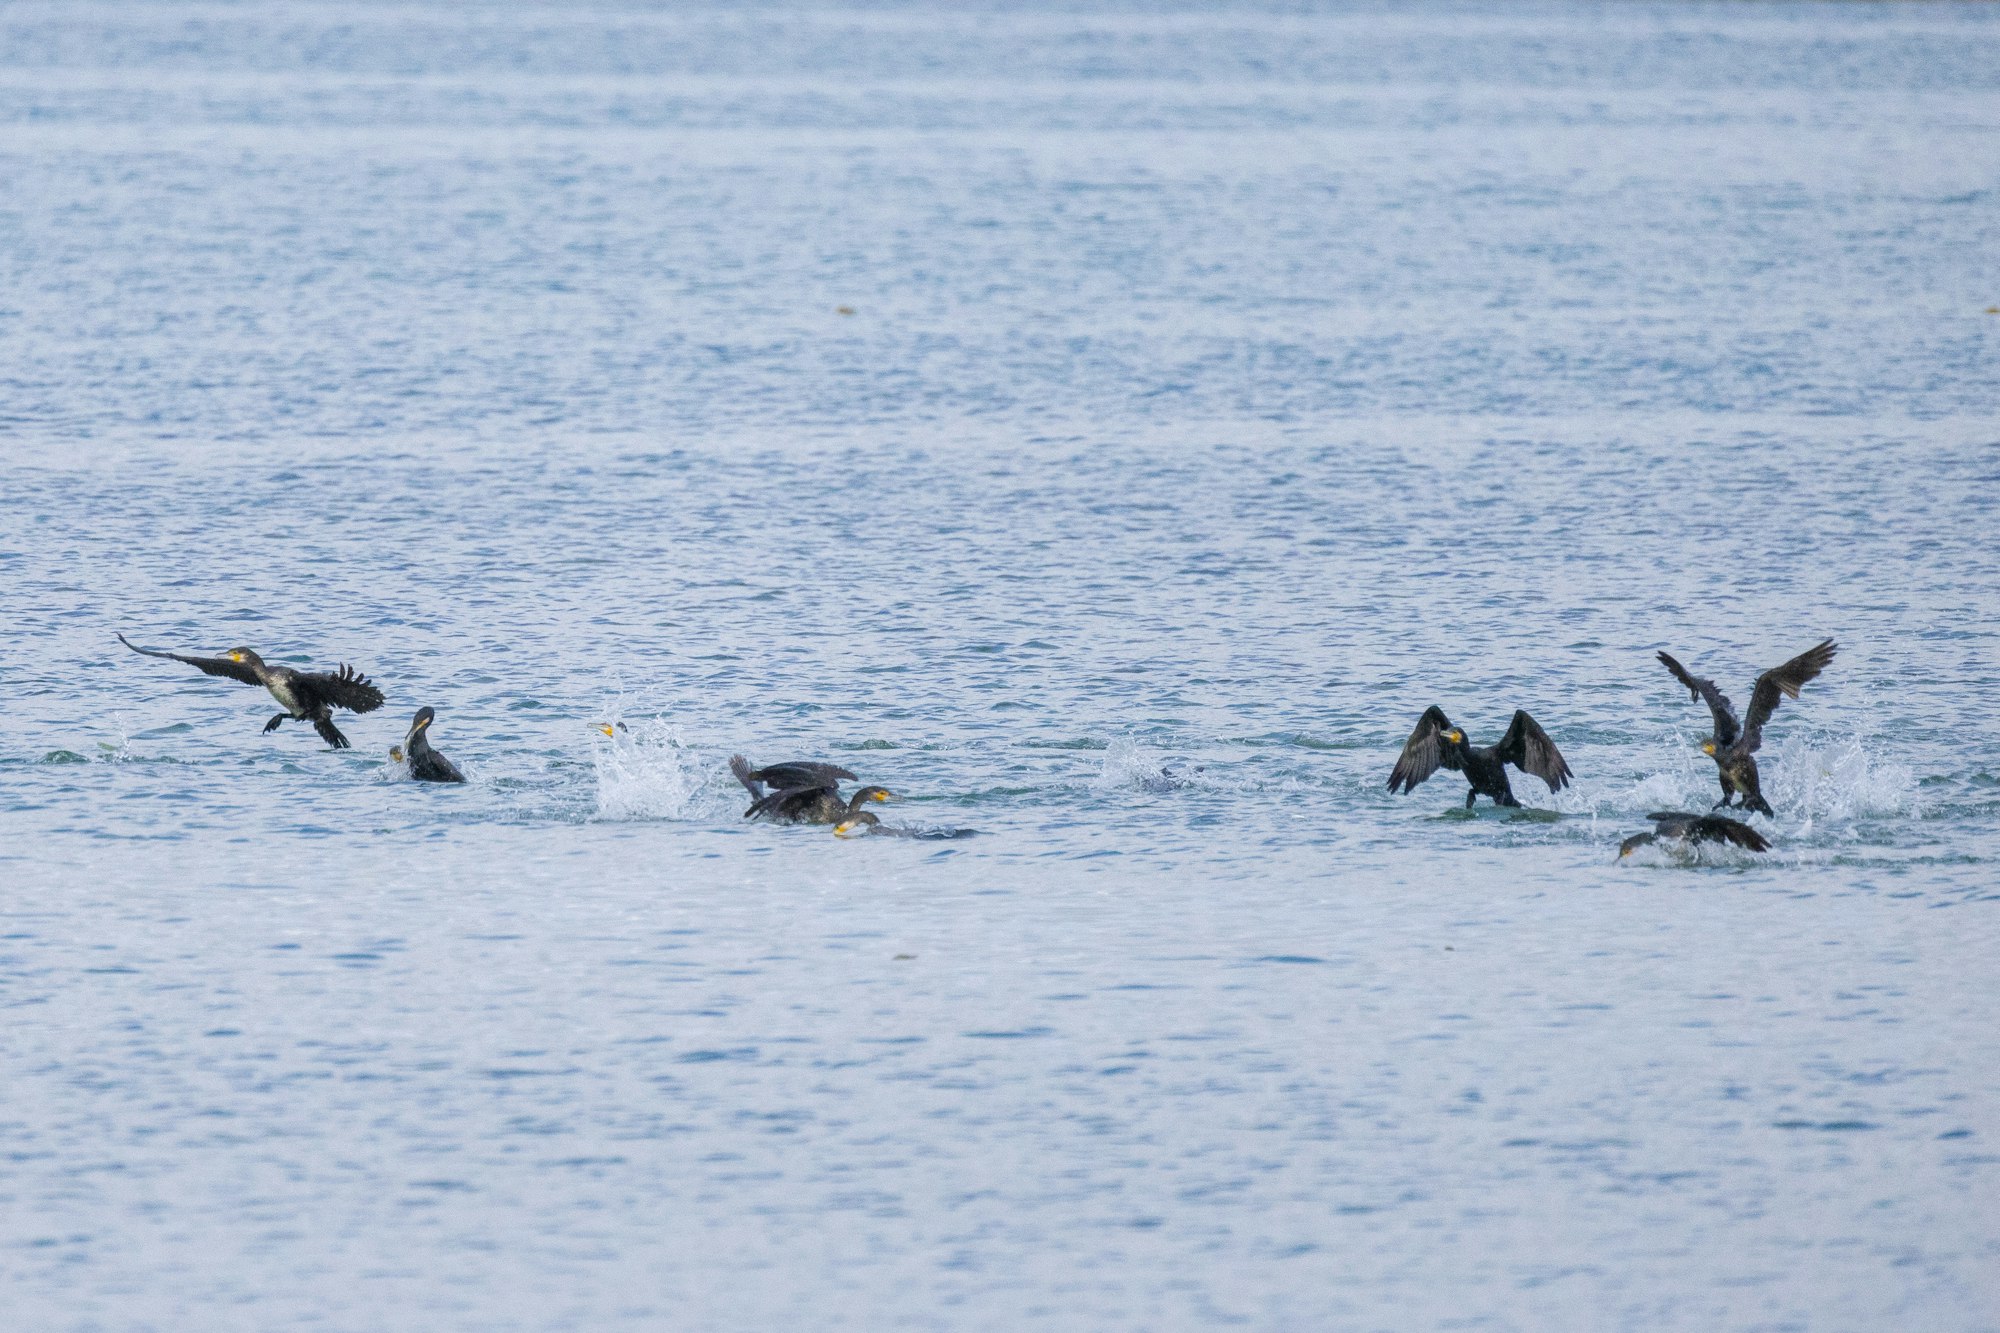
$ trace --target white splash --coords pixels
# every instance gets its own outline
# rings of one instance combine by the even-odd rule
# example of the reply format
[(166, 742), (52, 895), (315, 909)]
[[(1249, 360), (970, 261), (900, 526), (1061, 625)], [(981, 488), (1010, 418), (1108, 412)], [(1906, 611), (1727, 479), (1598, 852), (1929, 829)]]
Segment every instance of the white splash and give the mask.
[(596, 818), (606, 820), (685, 819), (705, 780), (701, 759), (687, 748), (675, 728), (657, 717), (629, 723), (613, 721), (613, 735), (596, 739), (592, 754), (596, 783)]
[(1763, 790), (1774, 807), (1797, 813), (1807, 821), (1826, 819), (1841, 821), (1897, 815), (1922, 816), (1918, 779), (1908, 766), (1877, 759), (1867, 738), (1858, 735), (1843, 738), (1794, 736), (1759, 756)]
[[(1896, 815), (1922, 815), (1919, 784), (1909, 766), (1882, 760), (1874, 752), (1882, 748), (1865, 735), (1832, 736), (1795, 734), (1765, 746), (1757, 755), (1761, 788), (1767, 800), (1784, 818), (1802, 820), (1808, 829), (1814, 820), (1847, 821)], [(1615, 808), (1645, 811), (1660, 809), (1706, 810), (1722, 795), (1713, 762), (1685, 737), (1672, 736), (1665, 743), (1659, 769), (1633, 782)]]
[(1107, 745), (1100, 773), (1091, 786), (1098, 791), (1134, 789), (1150, 792), (1166, 792), (1197, 785), (1200, 770), (1181, 762), (1163, 758), (1159, 751), (1148, 750), (1129, 738), (1120, 738)]

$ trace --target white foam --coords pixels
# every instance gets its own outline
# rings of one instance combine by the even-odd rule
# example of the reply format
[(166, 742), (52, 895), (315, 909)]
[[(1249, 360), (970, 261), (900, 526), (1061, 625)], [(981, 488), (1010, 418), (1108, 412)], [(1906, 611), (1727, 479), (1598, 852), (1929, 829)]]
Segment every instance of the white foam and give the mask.
[(1129, 738), (1120, 738), (1110, 743), (1106, 750), (1099, 775), (1092, 783), (1093, 789), (1103, 791), (1134, 789), (1152, 792), (1163, 792), (1198, 785), (1199, 772), (1182, 762), (1169, 762), (1170, 757), (1146, 748)]
[[(1800, 820), (1808, 829), (1814, 820), (1850, 821), (1855, 819), (1922, 814), (1919, 785), (1911, 767), (1878, 758), (1879, 747), (1863, 734), (1837, 736), (1794, 734), (1764, 748), (1757, 754), (1761, 790), (1770, 804), (1789, 820)], [(1685, 737), (1667, 737), (1658, 769), (1635, 780), (1613, 808), (1645, 811), (1665, 809), (1707, 810), (1721, 795), (1713, 761)]]
[(1867, 737), (1856, 735), (1843, 738), (1795, 735), (1760, 756), (1761, 785), (1768, 800), (1776, 807), (1802, 816), (1808, 822), (1821, 818), (1839, 821), (1897, 815), (1922, 815), (1918, 779), (1907, 765), (1877, 760)]
[(614, 720), (615, 735), (597, 738), (592, 754), (596, 785), (596, 818), (605, 820), (680, 819), (688, 817), (695, 798), (705, 782), (703, 761), (684, 744), (675, 727), (654, 717), (625, 724)]

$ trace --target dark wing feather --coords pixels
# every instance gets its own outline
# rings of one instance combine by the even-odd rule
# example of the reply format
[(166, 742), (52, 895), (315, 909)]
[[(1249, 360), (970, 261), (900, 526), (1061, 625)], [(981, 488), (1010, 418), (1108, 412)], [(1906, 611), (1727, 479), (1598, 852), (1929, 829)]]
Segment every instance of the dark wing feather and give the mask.
[(1713, 718), (1715, 741), (1724, 748), (1734, 742), (1739, 732), (1739, 725), (1731, 701), (1720, 692), (1712, 680), (1692, 676), (1674, 657), (1662, 651), (1657, 653), (1658, 658), (1680, 682), (1690, 690), (1691, 696), (1703, 699), (1710, 707)]
[(823, 794), (837, 799), (837, 789), (831, 785), (788, 788), (774, 791), (754, 802), (744, 815), (745, 819), (767, 814), (777, 815), (786, 818), (797, 818), (802, 807), (812, 804)]
[(740, 754), (731, 756), (729, 766), (732, 773), (745, 788), (754, 800), (761, 800), (764, 794), (762, 785), (753, 772), (747, 759)]
[(1681, 812), (1656, 812), (1647, 816), (1656, 824), (1660, 836), (1699, 842), (1703, 841), (1732, 843), (1751, 851), (1760, 852), (1768, 850), (1770, 844), (1757, 830), (1734, 819), (1711, 815), (1698, 815)]
[(1837, 647), (1833, 640), (1828, 639), (1778, 667), (1766, 671), (1757, 678), (1744, 724), (1749, 749), (1754, 751), (1761, 745), (1761, 728), (1775, 711), (1783, 697), (1797, 698), (1802, 685), (1818, 676), (1835, 655)]
[(1704, 816), (1696, 822), (1694, 835), (1697, 839), (1731, 843), (1754, 852), (1768, 851), (1769, 843), (1758, 831), (1748, 825), (1733, 819), (1717, 816)]
[(1388, 783), (1389, 791), (1407, 793), (1426, 780), (1441, 766), (1456, 770), (1461, 768), (1456, 749), (1442, 745), (1439, 736), (1452, 725), (1441, 709), (1433, 704), (1422, 716), (1407, 741), (1392, 770)]
[(804, 788), (837, 787), (841, 780), (858, 780), (856, 774), (842, 767), (829, 764), (809, 762), (788, 762), (769, 766), (751, 773), (750, 777), (777, 788)]
[(225, 658), (205, 658), (137, 647), (118, 632), (118, 640), (135, 653), (173, 660), (194, 666), (206, 674), (233, 679), (248, 684), (255, 685), (262, 684), (253, 669), (248, 665)]
[(333, 673), (299, 673), (294, 685), (313, 699), (332, 707), (342, 708), (357, 713), (365, 713), (378, 708), (385, 702), (383, 693), (361, 673), (344, 663)]
[(1534, 719), (1524, 711), (1517, 710), (1509, 729), (1494, 752), (1501, 760), (1542, 779), (1552, 792), (1560, 790), (1571, 782), (1571, 771), (1554, 743)]
[(450, 783), (464, 783), (466, 779), (460, 770), (443, 755), (433, 750), (427, 750), (421, 755), (413, 756), (411, 766), (412, 775), (420, 780)]

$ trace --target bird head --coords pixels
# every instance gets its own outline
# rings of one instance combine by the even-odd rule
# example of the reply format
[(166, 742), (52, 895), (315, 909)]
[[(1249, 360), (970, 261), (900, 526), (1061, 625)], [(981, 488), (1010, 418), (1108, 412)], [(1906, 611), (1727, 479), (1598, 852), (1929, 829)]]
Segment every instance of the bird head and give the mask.
[(851, 799), (849, 808), (858, 810), (864, 803), (870, 802), (885, 803), (893, 799), (893, 794), (885, 788), (878, 786), (867, 786), (858, 790)]
[(1702, 754), (1713, 757), (1717, 752), (1717, 746), (1715, 741), (1711, 738), (1702, 742), (1699, 748)]
[(1455, 745), (1459, 745), (1465, 743), (1465, 734), (1460, 728), (1454, 727), (1440, 733), (1441, 738)]
[(1630, 855), (1640, 847), (1655, 841), (1655, 835), (1646, 833), (1631, 835), (1621, 842), (1618, 855), (1620, 860)]
[(395, 763), (403, 763), (405, 758), (404, 752), (401, 746), (392, 746), (389, 751), (390, 760)]
[(597, 724), (597, 730), (608, 737), (615, 739), (619, 732), (629, 732), (627, 725), (621, 721), (616, 723), (603, 723)]
[(420, 709), (415, 715), (406, 738), (413, 741), (433, 723), (435, 715), (433, 707), (426, 706)]
[(230, 661), (255, 667), (261, 667), (263, 663), (259, 655), (249, 647), (235, 647), (223, 655)]
[(859, 835), (879, 824), (879, 819), (871, 812), (861, 811), (835, 824), (832, 830), (834, 835), (843, 839)]

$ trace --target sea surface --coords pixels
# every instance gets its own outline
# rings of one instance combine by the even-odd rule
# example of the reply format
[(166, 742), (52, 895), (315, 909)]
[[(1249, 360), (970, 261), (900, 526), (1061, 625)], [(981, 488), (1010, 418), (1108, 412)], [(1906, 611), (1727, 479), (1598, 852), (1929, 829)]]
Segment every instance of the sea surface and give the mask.
[[(2000, 6), (1931, 4), (1441, 5), (227, 3), (19, 0), (0, 9), (0, 1278), (9, 1330), (1181, 1329), (1994, 1330), (2000, 1304)], [(1706, 712), (1653, 659), (1665, 648), (1745, 705), (1754, 675), (1830, 636), (1839, 655), (1766, 730), (1767, 854), (1615, 850), (1653, 812), (1715, 801)], [(1489, 743), (1526, 708), (1575, 769), (1566, 791), (1517, 775), (1522, 810), (1466, 809), (1456, 773), (1392, 797), (1388, 769), (1429, 704)], [(835, 761), (894, 791), (881, 837), (747, 823), (726, 759)], [(144, 646), (367, 671), (389, 697), (332, 752), (259, 692), (120, 647)], [(422, 705), (466, 786), (411, 783), (386, 754)]]

